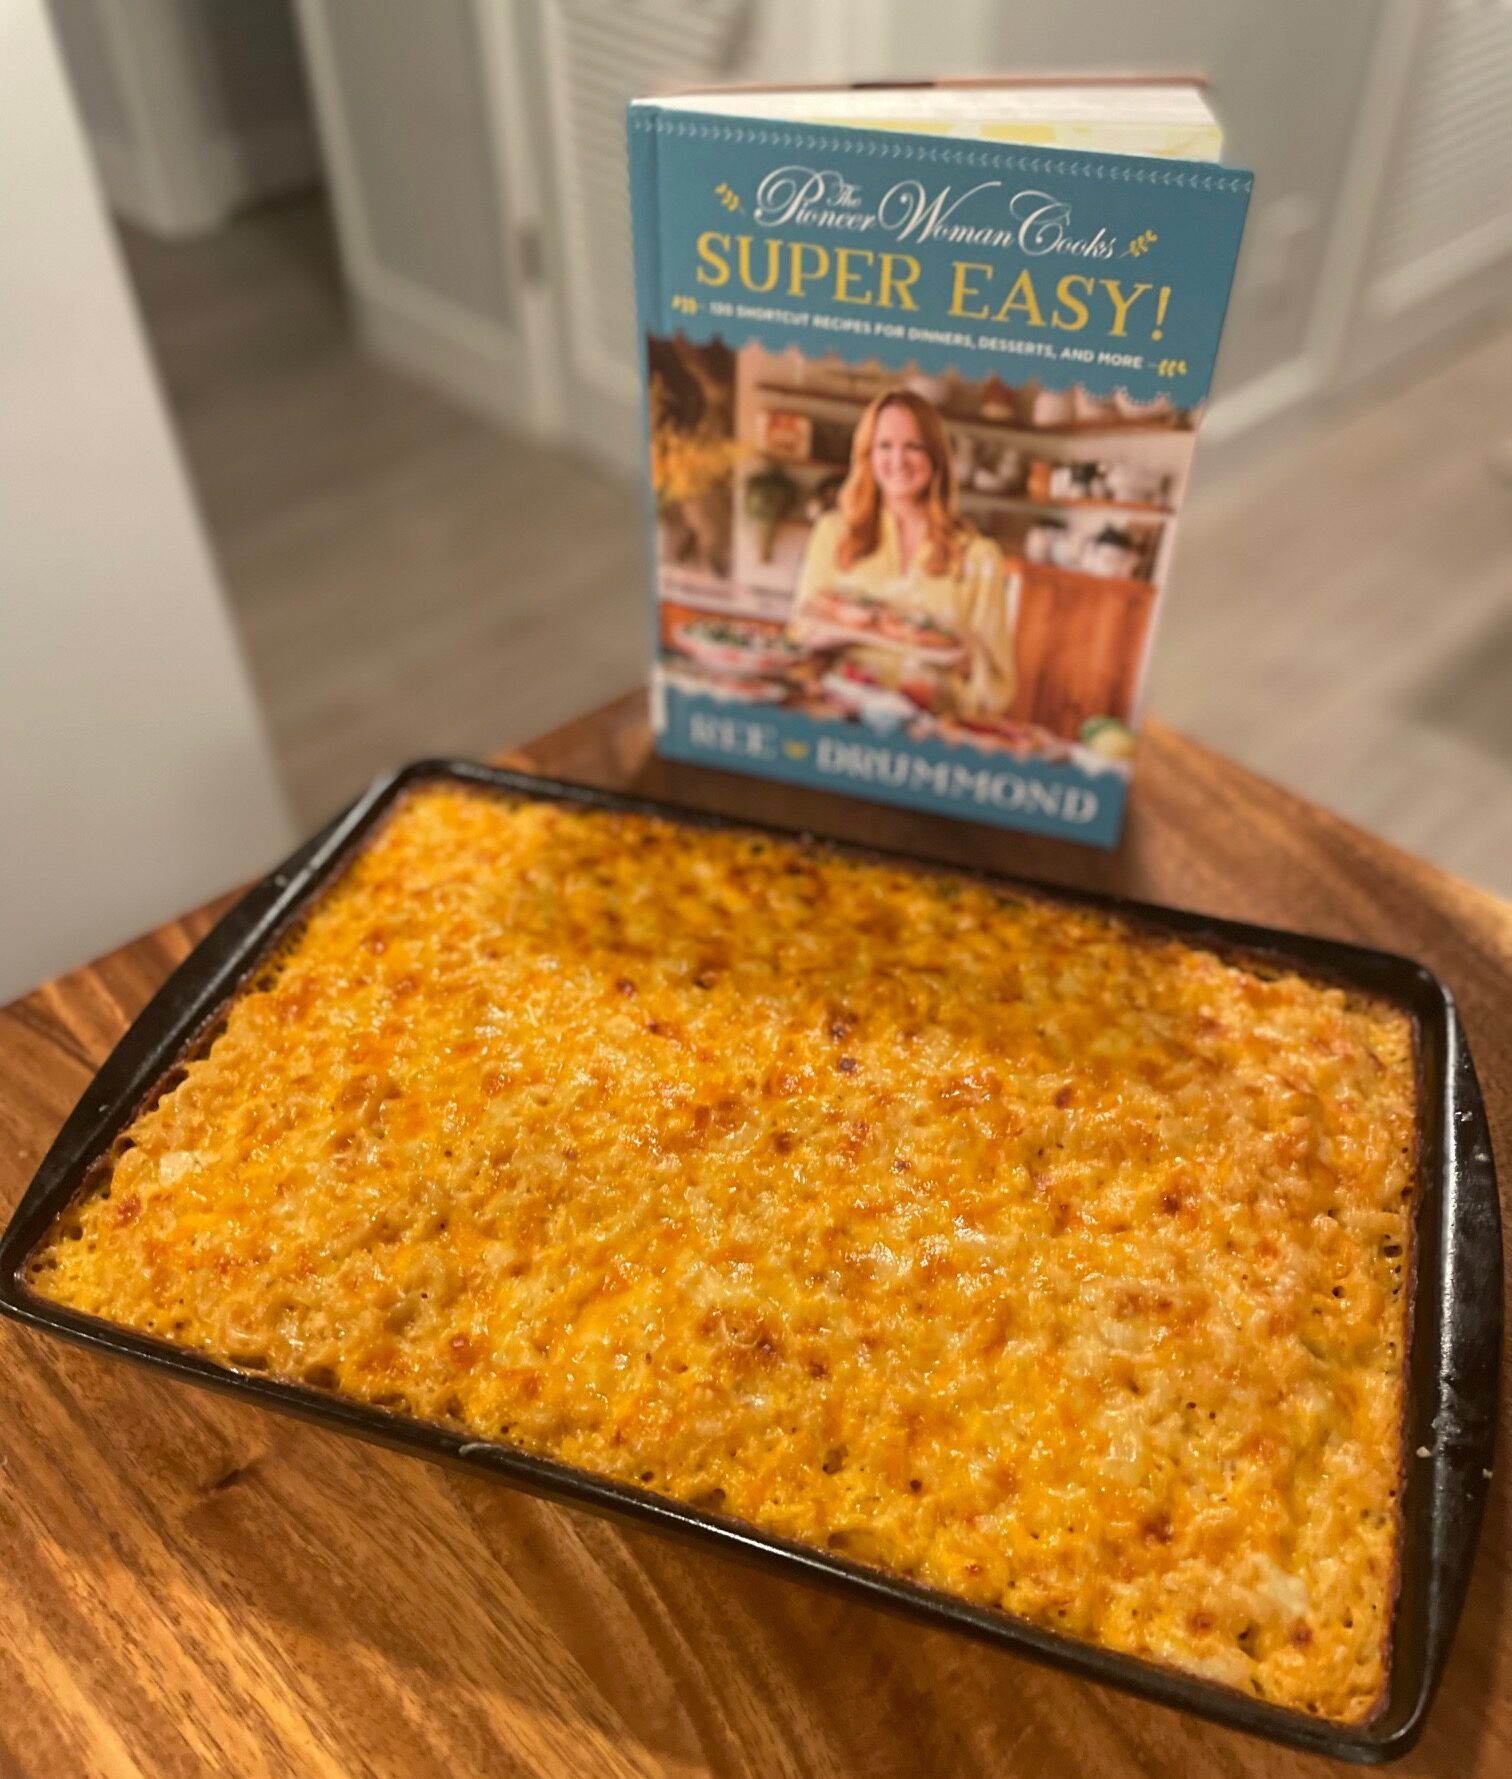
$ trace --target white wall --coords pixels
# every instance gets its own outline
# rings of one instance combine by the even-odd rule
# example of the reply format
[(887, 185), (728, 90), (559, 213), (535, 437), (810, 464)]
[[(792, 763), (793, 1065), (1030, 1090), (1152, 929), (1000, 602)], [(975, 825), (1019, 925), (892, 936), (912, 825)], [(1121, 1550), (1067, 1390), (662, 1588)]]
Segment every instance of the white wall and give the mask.
[(289, 0), (47, 0), (103, 186), (116, 213), (158, 235), (183, 236), (209, 232), (251, 201), (316, 184), (319, 167)]
[(294, 837), (96, 188), (41, 0), (10, 0), (0, 7), (0, 582), (0, 1001), (270, 867)]

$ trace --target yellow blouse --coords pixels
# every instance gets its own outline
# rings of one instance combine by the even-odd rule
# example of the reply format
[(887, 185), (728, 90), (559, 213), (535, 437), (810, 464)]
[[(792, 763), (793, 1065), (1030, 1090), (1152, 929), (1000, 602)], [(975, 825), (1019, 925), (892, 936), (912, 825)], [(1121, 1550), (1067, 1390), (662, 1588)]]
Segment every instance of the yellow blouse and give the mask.
[[(1016, 683), (1012, 613), (1006, 566), (1001, 549), (990, 537), (974, 536), (966, 546), (956, 573), (933, 574), (926, 567), (927, 548), (917, 549), (906, 569), (903, 564), (897, 524), (884, 507), (878, 549), (847, 568), (840, 568), (837, 555), (845, 530), (839, 513), (828, 512), (816, 522), (808, 543), (790, 621), (801, 639), (812, 603), (827, 589), (851, 589), (907, 610), (922, 612), (961, 635), (971, 646), (968, 665), (942, 677), (942, 683), (956, 708), (978, 714), (1002, 714), (1012, 700)], [(896, 665), (898, 657), (857, 645), (849, 652), (869, 665)]]

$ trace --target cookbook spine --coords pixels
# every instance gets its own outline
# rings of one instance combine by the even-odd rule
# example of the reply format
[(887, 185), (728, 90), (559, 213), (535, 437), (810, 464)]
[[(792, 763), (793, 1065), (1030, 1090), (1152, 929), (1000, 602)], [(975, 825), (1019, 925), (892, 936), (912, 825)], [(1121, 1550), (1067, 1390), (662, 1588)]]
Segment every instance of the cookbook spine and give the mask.
[[(643, 530), (647, 555), (647, 607), (652, 661), (658, 654), (659, 618), (656, 493), (649, 470), (652, 462), (650, 368), (647, 340), (661, 309), (661, 256), (659, 143), (662, 112), (655, 103), (641, 100), (630, 103), (626, 116), (633, 272), (636, 319), (635, 335), (641, 393), (643, 461), (648, 471), (642, 484), (647, 513)], [(664, 702), (660, 695), (659, 676), (652, 673), (650, 713), (653, 732), (660, 734), (665, 725)]]

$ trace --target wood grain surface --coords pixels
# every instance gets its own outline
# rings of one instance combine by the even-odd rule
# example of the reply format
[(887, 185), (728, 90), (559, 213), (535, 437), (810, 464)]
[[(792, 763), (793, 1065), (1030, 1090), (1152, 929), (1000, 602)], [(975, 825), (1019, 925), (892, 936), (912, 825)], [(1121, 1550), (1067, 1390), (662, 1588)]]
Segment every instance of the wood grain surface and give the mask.
[[(0, 1774), (6, 1779), (300, 1776), (617, 1775), (1111, 1776), (1150, 1773), (1251, 1778), (1322, 1773), (1331, 1763), (1289, 1752), (599, 1520), (194, 1391), (5, 1323), (0, 1335)], [(632, 698), (551, 735), (512, 760), (549, 773), (1029, 874), (1387, 946), (1415, 954), (1444, 976), (1458, 996), (1483, 1080), (1502, 1179), (1512, 1178), (1512, 911), (1158, 727), (1147, 727), (1129, 834), (1117, 854), (1103, 854), (649, 760), (640, 698)], [(7, 1215), (77, 1095), (159, 981), (212, 922), (205, 909), (0, 1011), (0, 1207)], [(1510, 1493), (1500, 1464), (1465, 1618), (1424, 1741), (1397, 1771), (1468, 1779), (1512, 1772), (1512, 1641), (1506, 1628)]]

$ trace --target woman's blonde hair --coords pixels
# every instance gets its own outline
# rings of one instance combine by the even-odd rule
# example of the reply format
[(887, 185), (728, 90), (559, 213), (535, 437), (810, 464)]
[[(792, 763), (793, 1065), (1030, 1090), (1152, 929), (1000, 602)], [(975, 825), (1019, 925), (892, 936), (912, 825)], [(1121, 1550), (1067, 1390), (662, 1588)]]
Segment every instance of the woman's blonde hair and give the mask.
[(876, 428), (882, 413), (891, 407), (902, 407), (912, 416), (931, 464), (932, 474), (925, 500), (928, 547), (923, 560), (929, 574), (955, 574), (974, 528), (958, 514), (956, 473), (944, 424), (938, 410), (927, 399), (908, 389), (898, 389), (878, 395), (863, 411), (853, 435), (849, 472), (836, 500), (844, 530), (836, 556), (841, 569), (849, 569), (880, 546), (882, 498), (869, 462)]

